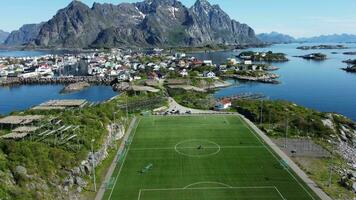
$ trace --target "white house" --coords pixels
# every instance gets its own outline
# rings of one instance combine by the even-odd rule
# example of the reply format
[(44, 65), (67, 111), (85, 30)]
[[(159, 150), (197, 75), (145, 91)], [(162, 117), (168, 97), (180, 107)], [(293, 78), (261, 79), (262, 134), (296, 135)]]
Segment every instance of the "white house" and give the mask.
[(252, 65), (252, 61), (250, 60), (245, 60), (244, 63), (246, 65)]
[(161, 67), (159, 65), (155, 65), (154, 67), (153, 65), (153, 70), (155, 71), (159, 71)]
[(257, 67), (257, 65), (252, 65), (252, 71), (256, 71)]
[(227, 59), (228, 63), (232, 63), (230, 64), (234, 65), (238, 63), (236, 59), (234, 58), (229, 58)]
[(184, 77), (188, 76), (188, 71), (185, 69), (183, 69), (180, 73), (181, 76)]
[(202, 62), (206, 65), (213, 65), (213, 64), (212, 60), (205, 60)]
[(143, 79), (139, 76), (134, 76), (134, 80), (140, 80)]
[(118, 78), (120, 80), (129, 80), (130, 79), (130, 75), (127, 73), (123, 71), (119, 73)]
[(205, 77), (210, 78), (215, 78), (216, 76), (217, 75), (213, 72), (206, 72), (202, 75)]

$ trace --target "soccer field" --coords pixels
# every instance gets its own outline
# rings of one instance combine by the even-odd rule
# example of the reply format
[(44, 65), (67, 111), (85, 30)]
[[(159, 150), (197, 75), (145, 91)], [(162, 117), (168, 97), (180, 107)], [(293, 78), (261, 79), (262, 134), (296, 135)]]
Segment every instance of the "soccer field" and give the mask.
[(243, 121), (239, 116), (220, 116), (206, 115), (207, 116), (145, 117), (138, 119), (137, 127), (133, 130), (131, 143), (127, 144), (127, 148), (116, 168), (111, 182), (108, 186), (104, 199), (121, 200), (194, 200), (198, 199), (211, 200), (252, 199), (281, 200), (285, 199), (292, 200), (306, 200), (319, 199), (294, 173), (289, 170), (287, 164), (279, 159)]

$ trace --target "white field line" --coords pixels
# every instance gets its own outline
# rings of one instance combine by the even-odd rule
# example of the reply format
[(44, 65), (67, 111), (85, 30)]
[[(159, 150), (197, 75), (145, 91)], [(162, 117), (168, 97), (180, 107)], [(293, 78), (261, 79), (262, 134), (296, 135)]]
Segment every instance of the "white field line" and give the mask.
[(229, 125), (230, 125), (230, 123), (227, 119), (225, 115), (223, 117), (225, 122)]
[(184, 189), (186, 189), (196, 185), (205, 184), (215, 184), (222, 185), (224, 187), (228, 188), (232, 188), (232, 186), (224, 183), (212, 181), (201, 181), (203, 182), (198, 182), (190, 184), (184, 187)]
[[(245, 120), (240, 117), (239, 116), (240, 121), (242, 121), (252, 133), (260, 142), (265, 148), (266, 149), (269, 151), (276, 160), (278, 162), (280, 161), (276, 155), (266, 146), (264, 142), (261, 141), (261, 140), (250, 127)], [(313, 200), (315, 200), (313, 196), (310, 193), (298, 180), (286, 167), (285, 169), (291, 176), (299, 185)]]
[[(221, 149), (242, 149), (259, 148), (266, 148), (263, 146), (220, 146)], [(161, 147), (163, 148), (157, 147), (159, 148), (134, 148), (130, 149), (131, 151), (150, 150), (175, 150), (175, 147)], [(197, 149), (197, 147), (178, 147), (178, 149)], [(216, 149), (219, 147), (203, 147), (203, 149)]]
[[(131, 143), (130, 143), (128, 148), (125, 154), (123, 161), (121, 165), (118, 173), (115, 179), (115, 181), (109, 196), (108, 200), (110, 200), (112, 196), (114, 190), (119, 176), (125, 163), (128, 152), (129, 154), (130, 147), (133, 141), (134, 137), (136, 133), (137, 127), (139, 126), (141, 119), (142, 118), (140, 118), (135, 127), (134, 130)], [(128, 140), (130, 138), (129, 136)]]
[(281, 200), (287, 200), (279, 193), (278, 188), (277, 190), (275, 186), (253, 186), (249, 187), (207, 187), (189, 188), (166, 188), (148, 189), (140, 189), (139, 192), (138, 196), (138, 200), (140, 200), (143, 192), (158, 191), (174, 191), (191, 190), (214, 190), (229, 189), (227, 190), (236, 189), (271, 189), (277, 191), (278, 195), (283, 199)]
[(276, 186), (274, 186), (275, 190), (276, 190), (283, 200), (287, 200), (286, 199), (281, 193)]

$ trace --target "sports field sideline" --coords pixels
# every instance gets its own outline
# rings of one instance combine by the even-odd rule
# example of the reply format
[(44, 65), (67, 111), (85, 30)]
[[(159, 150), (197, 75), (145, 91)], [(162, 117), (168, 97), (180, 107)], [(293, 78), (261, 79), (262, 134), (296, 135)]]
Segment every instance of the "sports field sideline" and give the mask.
[(116, 168), (103, 199), (134, 200), (193, 200), (197, 199), (214, 200), (246, 199), (287, 200), (308, 200), (319, 199), (288, 167), (288, 163), (279, 159), (245, 123), (236, 115), (208, 115), (204, 116), (173, 116), (169, 117), (165, 116), (160, 117), (156, 116), (140, 118), (128, 144)]

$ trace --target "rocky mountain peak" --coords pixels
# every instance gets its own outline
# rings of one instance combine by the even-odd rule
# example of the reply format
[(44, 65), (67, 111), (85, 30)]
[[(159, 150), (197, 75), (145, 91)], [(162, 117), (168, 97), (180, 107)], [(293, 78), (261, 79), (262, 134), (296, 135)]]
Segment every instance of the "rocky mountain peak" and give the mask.
[(211, 4), (206, 0), (197, 0), (194, 5), (195, 7), (199, 7), (197, 6), (202, 7), (211, 7)]
[[(37, 45), (43, 47), (65, 47), (72, 48), (89, 47), (93, 46), (98, 47), (139, 46), (180, 46), (203, 45), (215, 43), (226, 44), (259, 43), (252, 29), (248, 26), (237, 22), (233, 20), (217, 5), (212, 5), (206, 0), (197, 0), (193, 6), (189, 9), (178, 0), (146, 0), (136, 3), (122, 3), (118, 5), (94, 3), (91, 8), (85, 4), (77, 0), (72, 2), (66, 7), (58, 11), (56, 15), (44, 24), (38, 27), (31, 38), (27, 38), (26, 41), (33, 42)], [(24, 36), (18, 35), (22, 37), (13, 37), (14, 43)]]

